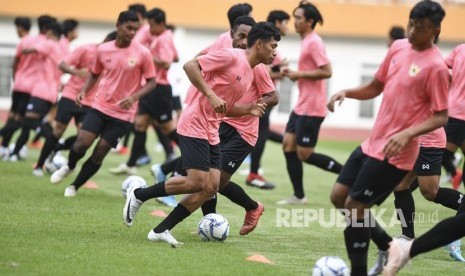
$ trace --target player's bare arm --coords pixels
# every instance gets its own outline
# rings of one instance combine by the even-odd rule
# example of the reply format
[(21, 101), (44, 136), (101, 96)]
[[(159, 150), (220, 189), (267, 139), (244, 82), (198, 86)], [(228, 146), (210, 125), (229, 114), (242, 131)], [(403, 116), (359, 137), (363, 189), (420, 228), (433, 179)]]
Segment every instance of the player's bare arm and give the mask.
[(331, 96), (331, 97), (327, 105), (328, 111), (334, 112), (334, 106), (336, 102), (339, 102), (339, 107), (346, 97), (354, 99), (363, 100), (371, 99), (376, 97), (383, 91), (384, 87), (384, 83), (383, 83), (376, 79), (374, 79), (368, 83), (352, 89), (343, 90)]

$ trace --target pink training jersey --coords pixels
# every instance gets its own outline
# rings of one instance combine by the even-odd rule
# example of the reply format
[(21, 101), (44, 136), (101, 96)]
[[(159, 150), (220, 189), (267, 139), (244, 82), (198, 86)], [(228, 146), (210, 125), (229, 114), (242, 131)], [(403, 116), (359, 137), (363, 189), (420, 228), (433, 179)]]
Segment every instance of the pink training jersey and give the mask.
[[(87, 69), (89, 73), (84, 77), (73, 75), (65, 85), (62, 93), (62, 97), (67, 98), (74, 101), (79, 93), (90, 73), (92, 67), (97, 55), (97, 44), (87, 44), (79, 47), (67, 56), (65, 58), (63, 61), (68, 65), (73, 67), (79, 70), (83, 69)], [(88, 106), (92, 106), (94, 100), (98, 85), (94, 85), (81, 102), (84, 105)]]
[[(448, 70), (439, 50), (436, 46), (419, 52), (413, 49), (407, 39), (394, 42), (375, 76), (375, 78), (384, 84), (383, 100), (373, 129), (368, 139), (363, 142), (362, 147), (363, 152), (374, 159), (385, 160), (383, 149), (394, 134), (420, 123), (430, 116), (431, 112), (446, 110), (447, 106), (449, 85), (449, 75)], [(418, 139), (412, 139), (399, 154), (389, 159), (389, 163), (402, 170), (412, 170), (418, 155), (419, 147)]]
[[(202, 69), (203, 78), (212, 89), (218, 97), (226, 101), (227, 111), (242, 97), (246, 94), (253, 82), (253, 71), (248, 61), (244, 50), (240, 49), (224, 49), (218, 51), (197, 57), (197, 59)], [(215, 145), (220, 142), (218, 133), (219, 125), (225, 114), (221, 113), (216, 113), (212, 107), (207, 97), (202, 94), (197, 88), (192, 88), (190, 100), (183, 111), (178, 123), (178, 127), (177, 132), (182, 135), (195, 138), (206, 139), (210, 145)]]
[(149, 48), (150, 44), (151, 44), (154, 37), (151, 33), (150, 31), (150, 27), (148, 23), (145, 23), (139, 28), (134, 38), (133, 37), (133, 41), (137, 42), (148, 48)]
[(419, 137), (419, 142), (421, 147), (428, 148), (439, 148), (441, 149), (446, 147), (447, 138), (446, 135), (445, 131), (443, 127), (438, 128), (432, 131)]
[(69, 54), (70, 54), (70, 45), (69, 47), (70, 42), (66, 37), (62, 36), (59, 41), (59, 44), (63, 53), (65, 57), (66, 56)]
[[(326, 93), (326, 81), (322, 79), (320, 80), (312, 80), (305, 78), (299, 78), (298, 81), (299, 94), (298, 101), (293, 111), (298, 115), (325, 117), (326, 113), (326, 104), (327, 100)], [(322, 66), (326, 65), (330, 63), (326, 53), (323, 41), (319, 35), (315, 32), (312, 32), (303, 39), (301, 43), (301, 53), (298, 62), (298, 71), (310, 71), (315, 70)]]
[(13, 92), (14, 91), (29, 93), (29, 95), (32, 91), (36, 82), (39, 72), (41, 62), (40, 61), (40, 54), (22, 54), (22, 49), (33, 48), (42, 41), (44, 41), (47, 39), (44, 35), (40, 34), (33, 37), (29, 35), (23, 38), (17, 48), (15, 57), (20, 59), (19, 60), (14, 78)]
[(222, 49), (232, 48), (232, 40), (231, 36), (230, 31), (229, 31), (222, 33), (211, 45), (201, 51), (201, 54), (204, 55), (208, 53)]
[[(237, 101), (237, 105), (248, 104), (252, 102), (257, 101), (261, 98), (263, 94), (269, 93), (275, 91), (275, 87), (273, 82), (269, 74), (268, 67), (263, 64), (259, 64), (253, 68), (254, 79), (252, 85), (248, 91)], [(259, 117), (251, 116), (244, 116), (240, 117), (227, 117), (223, 118), (223, 121), (234, 127), (239, 133), (244, 140), (252, 146), (255, 146), (258, 136)]]
[[(174, 45), (173, 36), (172, 31), (167, 29), (158, 36), (154, 38), (150, 46), (150, 49), (152, 56), (163, 61), (171, 64), (177, 56), (177, 52)], [(168, 70), (166, 69), (155, 66), (156, 72), (156, 84), (169, 85), (168, 76)]]
[[(281, 55), (277, 52), (279, 51), (276, 51), (276, 55), (274, 59), (273, 60), (272, 64), (270, 65), (271, 67), (276, 66), (281, 64), (282, 60)], [(275, 86), (276, 88), (280, 80), (278, 79), (274, 79), (276, 80), (273, 80)]]
[(58, 42), (48, 39), (38, 43), (35, 47), (40, 57), (41, 64), (37, 79), (31, 94), (31, 96), (47, 101), (53, 104), (56, 103), (60, 84), (60, 79), (62, 72), (58, 68), (59, 64), (63, 58), (64, 54)]
[(138, 43), (131, 43), (127, 48), (120, 48), (115, 45), (115, 41), (111, 41), (106, 43), (99, 45), (97, 49), (97, 56), (91, 72), (96, 75), (100, 75), (100, 79), (94, 103), (92, 107), (111, 117), (130, 122), (133, 122), (137, 108), (137, 103), (134, 103), (132, 107), (128, 110), (124, 110), (119, 107), (119, 103), (126, 98), (138, 91), (141, 86), (141, 79), (150, 79), (155, 77), (155, 70), (149, 50)]
[(452, 80), (450, 90), (448, 115), (451, 117), (462, 120), (465, 120), (465, 44), (461, 44), (455, 48), (451, 54), (446, 58), (446, 62), (449, 67), (452, 68)]

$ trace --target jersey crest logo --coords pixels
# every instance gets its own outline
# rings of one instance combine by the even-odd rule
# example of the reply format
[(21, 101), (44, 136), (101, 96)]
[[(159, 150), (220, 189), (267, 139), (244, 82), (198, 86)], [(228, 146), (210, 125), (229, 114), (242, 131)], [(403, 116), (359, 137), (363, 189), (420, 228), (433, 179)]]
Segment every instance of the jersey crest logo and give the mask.
[(136, 59), (134, 58), (128, 58), (128, 64), (130, 67), (134, 67), (136, 64)]
[(415, 77), (420, 73), (421, 69), (419, 66), (413, 63), (410, 68), (409, 71), (409, 76), (414, 77)]

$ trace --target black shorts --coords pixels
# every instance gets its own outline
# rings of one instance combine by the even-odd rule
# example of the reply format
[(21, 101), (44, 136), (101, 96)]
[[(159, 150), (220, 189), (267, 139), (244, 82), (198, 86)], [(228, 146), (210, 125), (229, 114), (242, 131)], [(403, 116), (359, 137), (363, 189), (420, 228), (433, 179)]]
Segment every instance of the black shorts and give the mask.
[(442, 160), (444, 149), (442, 148), (432, 148), (420, 147), (420, 151), (414, 167), (414, 172), (419, 176), (424, 176), (441, 175)]
[(463, 120), (458, 119), (450, 117), (448, 119), (447, 125), (445, 126), (445, 130), (447, 138), (447, 141), (452, 143), (460, 147), (462, 147), (461, 146), (465, 140), (465, 121)]
[(350, 188), (349, 194), (352, 199), (368, 204), (381, 204), (390, 194), (405, 176), (409, 171), (399, 169), (387, 162), (387, 160), (381, 161), (370, 157), (362, 152), (361, 147), (357, 147), (351, 154), (342, 169), (338, 177), (337, 182)]
[(113, 147), (117, 146), (119, 140), (131, 129), (132, 123), (115, 118), (107, 115), (95, 109), (91, 108), (88, 112), (84, 119), (81, 129), (94, 133), (98, 135)]
[(80, 107), (76, 105), (75, 101), (68, 98), (64, 98), (62, 97), (59, 101), (57, 107), (57, 113), (55, 119), (58, 122), (67, 126), (73, 117), (76, 125), (80, 124), (83, 121), (86, 114), (90, 108), (84, 106)]
[(173, 96), (172, 99), (172, 106), (173, 110), (182, 110), (182, 105), (181, 101), (180, 96)]
[(221, 150), (221, 169), (227, 173), (234, 174), (251, 151), (252, 151), (253, 147), (244, 140), (235, 128), (228, 124), (223, 121), (220, 125), (219, 131)]
[(24, 115), (25, 115), (30, 98), (30, 93), (26, 93), (21, 91), (13, 91), (12, 94), (12, 99), (11, 112), (15, 114), (18, 114), (24, 117)]
[(305, 116), (298, 115), (293, 112), (291, 112), (288, 122), (286, 126), (286, 133), (292, 133), (296, 134), (297, 144), (303, 147), (315, 147), (317, 143), (320, 127), (325, 117)]
[(212, 168), (220, 170), (221, 162), (221, 149), (220, 145), (210, 145), (206, 139), (195, 138), (179, 135), (179, 145), (181, 153), (183, 164), (183, 169), (195, 169), (209, 172), (208, 171)]
[(31, 96), (27, 105), (27, 112), (31, 112), (39, 114), (40, 121), (41, 120), (48, 114), (48, 113), (51, 109), (53, 105), (51, 102), (46, 101), (42, 99)]
[(170, 85), (163, 85), (157, 84), (154, 90), (150, 91), (149, 93), (139, 100), (139, 104), (137, 114), (142, 115), (148, 114), (159, 123), (163, 123), (168, 122), (172, 120), (172, 113), (173, 109), (172, 100), (172, 89)]

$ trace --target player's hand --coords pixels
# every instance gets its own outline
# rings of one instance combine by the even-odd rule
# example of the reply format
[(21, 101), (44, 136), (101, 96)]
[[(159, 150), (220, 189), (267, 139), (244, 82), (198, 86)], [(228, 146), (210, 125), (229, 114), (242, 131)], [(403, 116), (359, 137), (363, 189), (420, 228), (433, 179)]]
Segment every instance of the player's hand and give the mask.
[(338, 106), (340, 106), (344, 100), (346, 95), (346, 93), (345, 91), (341, 91), (337, 93), (333, 95), (332, 95), (328, 103), (327, 102), (327, 107), (329, 111), (334, 112), (334, 105), (336, 101), (340, 101), (339, 102)]
[(82, 105), (82, 99), (84, 98), (84, 94), (83, 93), (79, 93), (76, 97), (76, 101), (75, 101), (78, 106), (81, 107)]
[(216, 94), (213, 93), (210, 97), (208, 97), (210, 103), (212, 107), (215, 111), (217, 113), (226, 113), (226, 103), (223, 99), (219, 98)]
[(288, 77), (291, 81), (295, 81), (299, 79), (300, 77), (300, 73), (297, 71), (288, 70), (288, 71), (283, 74)]
[(383, 150), (384, 156), (388, 159), (399, 154), (400, 151), (405, 147), (412, 137), (408, 132), (408, 131), (404, 130), (404, 131), (399, 132), (390, 137), (388, 141)]
[(120, 101), (119, 104), (118, 104), (121, 109), (125, 110), (129, 110), (133, 105), (136, 100), (131, 96), (129, 96)]
[(255, 117), (262, 117), (265, 113), (267, 106), (267, 104), (265, 103), (260, 103), (256, 102), (258, 103), (253, 103), (250, 108), (249, 114)]

